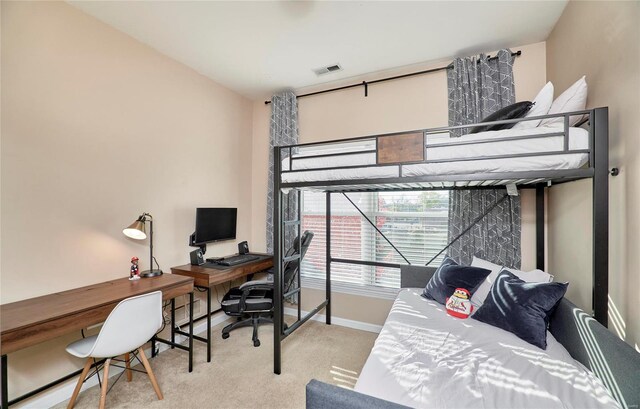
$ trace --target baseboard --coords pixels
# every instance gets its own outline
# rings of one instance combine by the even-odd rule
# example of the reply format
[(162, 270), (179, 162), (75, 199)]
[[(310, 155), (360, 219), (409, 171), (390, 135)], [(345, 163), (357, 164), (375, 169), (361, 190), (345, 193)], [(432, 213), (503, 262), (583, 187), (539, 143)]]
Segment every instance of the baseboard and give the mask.
[[(380, 333), (383, 326), (364, 322), (353, 320), (332, 316), (331, 319), (332, 324), (355, 329), (376, 333)], [(288, 307), (284, 307), (284, 313), (288, 315), (297, 316), (297, 309)], [(325, 322), (326, 318), (326, 315), (316, 314), (310, 319), (316, 321)], [(309, 312), (305, 311), (301, 311), (302, 316), (306, 315)]]
[[(70, 399), (78, 379), (74, 378), (67, 382), (40, 394), (28, 400), (11, 407), (20, 408), (39, 409), (52, 407), (60, 403)], [(231, 319), (221, 312), (212, 316), (211, 321), (211, 326), (217, 325)], [(207, 328), (206, 320), (194, 326), (194, 334), (200, 334), (205, 332)], [(97, 377), (93, 376), (84, 383), (82, 390), (98, 385)], [(124, 369), (113, 366), (110, 370), (110, 379), (119, 375)], [(170, 348), (170, 346), (162, 343), (156, 343), (156, 347), (160, 353)], [(175, 340), (179, 343), (188, 340), (186, 336), (177, 335)], [(151, 355), (151, 347), (145, 349), (145, 353), (149, 358)], [(185, 364), (187, 359), (185, 353)], [(205, 345), (203, 344), (198, 342), (198, 344)]]

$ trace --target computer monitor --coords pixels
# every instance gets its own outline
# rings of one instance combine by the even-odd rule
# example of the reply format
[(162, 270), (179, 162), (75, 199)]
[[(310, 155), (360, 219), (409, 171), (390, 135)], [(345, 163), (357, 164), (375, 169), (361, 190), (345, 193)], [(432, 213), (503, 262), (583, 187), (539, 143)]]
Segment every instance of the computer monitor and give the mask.
[(207, 243), (228, 240), (232, 240), (236, 239), (237, 212), (237, 208), (196, 208), (196, 225), (195, 232), (192, 239), (192, 244), (197, 246)]

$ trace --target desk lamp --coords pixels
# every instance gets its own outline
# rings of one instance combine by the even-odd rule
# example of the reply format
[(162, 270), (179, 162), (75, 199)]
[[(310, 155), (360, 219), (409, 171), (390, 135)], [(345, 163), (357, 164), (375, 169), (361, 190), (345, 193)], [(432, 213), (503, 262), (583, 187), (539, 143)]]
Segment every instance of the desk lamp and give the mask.
[[(148, 221), (150, 225), (150, 269), (141, 272), (140, 277), (152, 277), (162, 275), (163, 273), (153, 255), (153, 217), (148, 213), (143, 213), (129, 226), (122, 231), (128, 237), (138, 240), (143, 240), (147, 238), (146, 229), (146, 222)], [(153, 262), (155, 261), (158, 267), (157, 271), (153, 269)]]

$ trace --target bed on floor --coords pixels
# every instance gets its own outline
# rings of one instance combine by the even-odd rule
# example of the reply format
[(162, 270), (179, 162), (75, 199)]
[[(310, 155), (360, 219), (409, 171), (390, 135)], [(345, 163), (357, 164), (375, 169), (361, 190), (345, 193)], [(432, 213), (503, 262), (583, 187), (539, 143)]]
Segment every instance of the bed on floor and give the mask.
[(617, 407), (617, 402), (598, 378), (573, 359), (567, 351), (551, 334), (547, 335), (547, 349), (543, 350), (530, 344), (511, 333), (474, 319), (459, 319), (447, 314), (444, 306), (421, 296), (423, 289), (405, 289), (399, 293), (385, 324), (359, 377), (355, 391), (412, 407), (441, 408), (496, 408), (500, 407), (521, 408), (595, 408)]
[(551, 319), (546, 350), (535, 347), (511, 333), (473, 319), (459, 319), (446, 314), (444, 306), (422, 297), (423, 288), (401, 289), (353, 391), (313, 380), (307, 386), (307, 409), (336, 408), (394, 408), (398, 407), (441, 408), (637, 408), (640, 401), (640, 354), (567, 300), (563, 299)]

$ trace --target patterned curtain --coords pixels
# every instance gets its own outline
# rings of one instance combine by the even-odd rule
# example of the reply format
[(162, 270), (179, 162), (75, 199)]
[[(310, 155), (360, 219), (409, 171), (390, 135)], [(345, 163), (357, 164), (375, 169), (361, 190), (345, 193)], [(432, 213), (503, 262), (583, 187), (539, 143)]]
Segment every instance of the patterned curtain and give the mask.
[[(266, 240), (267, 244), (267, 252), (272, 253), (274, 249), (273, 236), (274, 232), (273, 219), (274, 187), (273, 183), (274, 177), (274, 157), (273, 150), (274, 146), (292, 145), (298, 143), (298, 113), (297, 100), (295, 94), (291, 91), (286, 91), (279, 94), (273, 95), (271, 101), (271, 106), (272, 110), (270, 124), (268, 185), (267, 206)], [(283, 204), (286, 220), (291, 220), (297, 218), (297, 192), (292, 190), (289, 194), (285, 194), (283, 200)], [(292, 227), (285, 231), (286, 244), (292, 244), (296, 232)], [(283, 151), (282, 159), (288, 157), (288, 152)], [(283, 253), (287, 250), (283, 248)]]
[[(448, 71), (448, 92), (449, 126), (477, 123), (492, 113), (515, 102), (515, 91), (513, 73), (514, 58), (510, 50), (504, 49), (498, 52), (497, 58), (490, 59), (482, 53), (479, 57), (456, 58), (453, 62), (453, 68)], [(519, 269), (521, 262), (521, 239), (520, 196), (509, 198), (496, 207), (468, 232), (448, 248), (448, 254), (459, 263), (469, 264), (474, 255), (500, 265)], [(455, 190), (450, 193), (449, 216), (449, 241), (456, 237), (506, 194), (506, 190)], [(453, 138), (468, 133), (469, 128), (451, 132)]]
[[(496, 206), (455, 243), (448, 250), (448, 255), (458, 262), (466, 265), (470, 264), (474, 256), (511, 268), (519, 269), (521, 264), (521, 233), (520, 202), (519, 197), (510, 197)], [(457, 190), (451, 192), (449, 204), (449, 241), (456, 237), (492, 206), (507, 194), (506, 189), (492, 190)]]
[[(515, 102), (515, 91), (513, 75), (513, 65), (514, 59), (510, 50), (504, 49), (498, 52), (497, 58), (490, 59), (482, 53), (479, 57), (456, 58), (453, 62), (453, 69), (447, 69), (449, 126), (454, 126), (477, 123), (492, 113)], [(460, 136), (467, 133), (470, 128), (452, 131), (452, 137)]]

